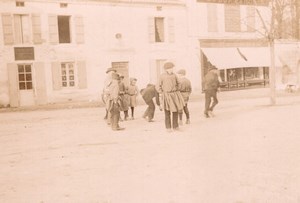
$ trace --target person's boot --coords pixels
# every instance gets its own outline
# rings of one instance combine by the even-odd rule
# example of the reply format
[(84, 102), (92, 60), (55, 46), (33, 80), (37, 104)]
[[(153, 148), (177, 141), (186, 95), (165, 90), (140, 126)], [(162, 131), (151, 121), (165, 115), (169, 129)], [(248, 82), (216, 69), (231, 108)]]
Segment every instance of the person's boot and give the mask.
[(190, 124), (190, 119), (187, 119), (186, 122), (186, 124)]

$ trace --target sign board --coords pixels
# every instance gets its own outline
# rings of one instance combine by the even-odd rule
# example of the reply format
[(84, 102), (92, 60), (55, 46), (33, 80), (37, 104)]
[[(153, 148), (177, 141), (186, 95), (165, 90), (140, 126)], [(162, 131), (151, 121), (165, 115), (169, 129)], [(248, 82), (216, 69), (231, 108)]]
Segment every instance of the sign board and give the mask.
[(34, 48), (32, 47), (15, 47), (14, 50), (15, 55), (15, 59), (16, 61), (19, 60), (34, 60)]

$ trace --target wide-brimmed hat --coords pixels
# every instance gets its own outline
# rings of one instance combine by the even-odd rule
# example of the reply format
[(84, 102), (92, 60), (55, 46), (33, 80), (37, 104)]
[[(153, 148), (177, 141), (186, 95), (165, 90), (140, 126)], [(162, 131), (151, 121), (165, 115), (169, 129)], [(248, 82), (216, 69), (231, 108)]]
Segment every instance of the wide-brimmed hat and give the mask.
[(168, 62), (164, 64), (164, 68), (165, 70), (169, 69), (174, 68), (175, 65), (171, 62)]
[(107, 73), (111, 72), (111, 71), (115, 72), (117, 71), (113, 68), (111, 67), (107, 69), (106, 72)]
[(177, 73), (182, 75), (186, 75), (186, 71), (183, 69), (181, 69), (177, 71)]

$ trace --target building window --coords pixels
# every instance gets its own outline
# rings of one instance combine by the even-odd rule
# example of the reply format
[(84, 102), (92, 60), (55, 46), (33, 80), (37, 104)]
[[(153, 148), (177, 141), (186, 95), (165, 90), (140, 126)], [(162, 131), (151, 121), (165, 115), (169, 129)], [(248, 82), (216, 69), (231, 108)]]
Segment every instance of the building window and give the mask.
[(240, 32), (241, 30), (241, 21), (240, 6), (238, 5), (225, 4), (224, 6), (225, 12), (225, 31), (228, 32)]
[(247, 9), (247, 18), (246, 20), (247, 32), (255, 32), (255, 7), (253, 6), (248, 6)]
[(58, 31), (59, 39), (59, 43), (71, 43), (70, 26), (70, 16), (58, 16)]
[(164, 42), (164, 18), (160, 17), (155, 17), (155, 42)]
[(18, 70), (19, 88), (21, 90), (29, 90), (33, 88), (32, 85), (32, 68), (30, 64), (19, 64), (18, 66)]
[(21, 1), (16, 1), (16, 6), (19, 7), (24, 7), (25, 5), (25, 3)]
[(74, 63), (61, 63), (61, 69), (62, 83), (62, 87), (75, 87), (75, 74)]
[(30, 26), (29, 15), (14, 15), (14, 27), (15, 33), (14, 38), (15, 36), (15, 42), (18, 44), (30, 43), (31, 39), (31, 35), (30, 33), (31, 29)]
[(60, 3), (60, 8), (67, 8), (68, 6), (68, 4), (66, 3)]
[(207, 26), (208, 32), (217, 32), (218, 30), (218, 23), (217, 8), (217, 4), (207, 4)]

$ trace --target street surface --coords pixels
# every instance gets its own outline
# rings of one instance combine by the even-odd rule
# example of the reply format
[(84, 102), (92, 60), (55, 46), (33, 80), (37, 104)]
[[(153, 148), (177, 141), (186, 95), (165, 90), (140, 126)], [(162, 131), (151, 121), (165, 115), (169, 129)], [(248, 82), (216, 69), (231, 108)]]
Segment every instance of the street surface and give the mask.
[(164, 113), (156, 109), (155, 122), (149, 123), (141, 118), (146, 106), (142, 105), (136, 108), (136, 119), (119, 123), (127, 130), (115, 132), (108, 127), (103, 119), (105, 110), (99, 107), (49, 110), (43, 109), (28, 111), (0, 112), (0, 202), (17, 203), (157, 203), (300, 203), (300, 97), (278, 98), (278, 106), (269, 106), (269, 98), (233, 99), (223, 100), (220, 94), (220, 102), (215, 111), (217, 117), (206, 119), (203, 115), (203, 100), (190, 102), (191, 124), (182, 126), (180, 132), (166, 132), (164, 125)]

